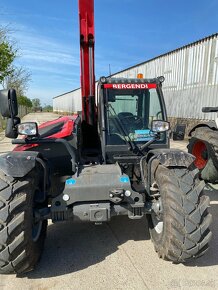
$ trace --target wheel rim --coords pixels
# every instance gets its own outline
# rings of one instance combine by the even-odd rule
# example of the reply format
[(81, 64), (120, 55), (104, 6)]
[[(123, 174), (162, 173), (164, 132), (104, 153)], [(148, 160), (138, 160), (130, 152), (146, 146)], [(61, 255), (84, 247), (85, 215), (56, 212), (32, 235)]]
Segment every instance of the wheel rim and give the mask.
[[(154, 230), (159, 234), (161, 234), (163, 230), (164, 225), (163, 218), (163, 206), (161, 197), (159, 197), (159, 198), (154, 209), (154, 211), (151, 215), (152, 222)], [(157, 184), (157, 183), (153, 184), (152, 183), (152, 187), (157, 189), (159, 193), (159, 188)]]
[(206, 165), (208, 161), (208, 153), (206, 145), (203, 141), (196, 141), (194, 145), (191, 153), (196, 157), (195, 162), (194, 161), (195, 166), (199, 169), (203, 169)]
[(161, 234), (163, 230), (163, 223), (162, 219), (153, 214), (151, 215), (153, 226), (155, 230), (158, 234)]

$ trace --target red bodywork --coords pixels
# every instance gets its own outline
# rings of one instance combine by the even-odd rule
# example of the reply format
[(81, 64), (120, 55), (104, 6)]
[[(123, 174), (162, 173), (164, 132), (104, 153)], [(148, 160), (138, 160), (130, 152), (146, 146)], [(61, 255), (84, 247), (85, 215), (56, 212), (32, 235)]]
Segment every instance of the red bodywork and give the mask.
[[(44, 128), (44, 134), (46, 135), (46, 130), (48, 134), (49, 135), (45, 136), (44, 139), (49, 138), (56, 138), (54, 139), (61, 138), (65, 138), (71, 135), (74, 129), (75, 125), (75, 121), (78, 117), (78, 115), (75, 115), (71, 116), (64, 116), (59, 118), (52, 121), (49, 121), (44, 123), (39, 126), (39, 134)], [(17, 145), (14, 149), (13, 151), (24, 151), (34, 147), (40, 146), (40, 144), (29, 144), (25, 145)], [(51, 133), (50, 135), (49, 129), (52, 125), (55, 130), (55, 125), (59, 126), (57, 125), (61, 124), (61, 128), (58, 128), (58, 132), (57, 132), (53, 134)]]
[(95, 117), (96, 119), (95, 96), (95, 86), (94, 63), (94, 41), (95, 43), (94, 34), (94, 0), (79, 0), (79, 15), (80, 37), (80, 50), (81, 72), (81, 82), (82, 104), (82, 120), (85, 120), (88, 124), (92, 125), (96, 122)]

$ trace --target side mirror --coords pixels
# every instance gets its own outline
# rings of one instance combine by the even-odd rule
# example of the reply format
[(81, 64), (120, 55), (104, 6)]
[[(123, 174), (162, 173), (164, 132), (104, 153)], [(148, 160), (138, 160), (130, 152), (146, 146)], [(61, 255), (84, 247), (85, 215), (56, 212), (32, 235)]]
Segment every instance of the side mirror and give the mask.
[(15, 117), (12, 119), (13, 118), (8, 118), (7, 121), (7, 123), (5, 131), (5, 135), (7, 138), (16, 139), (18, 137), (18, 133), (17, 126), (20, 122), (20, 118), (19, 117)]
[(0, 112), (3, 117), (11, 118), (15, 117), (18, 113), (18, 108), (16, 92), (14, 89), (9, 89), (11, 90), (0, 90)]
[(170, 128), (170, 123), (166, 121), (158, 120), (154, 120), (153, 122), (152, 120), (151, 127), (151, 131), (159, 133), (157, 132), (164, 132), (169, 130)]

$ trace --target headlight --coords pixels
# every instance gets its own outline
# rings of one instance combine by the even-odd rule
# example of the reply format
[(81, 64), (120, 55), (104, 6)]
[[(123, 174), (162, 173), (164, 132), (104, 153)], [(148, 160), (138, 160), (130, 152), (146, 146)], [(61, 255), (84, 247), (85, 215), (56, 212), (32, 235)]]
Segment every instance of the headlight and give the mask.
[(170, 129), (170, 125), (169, 122), (157, 120), (153, 121), (152, 120), (151, 129), (154, 132), (164, 132), (169, 130)]
[(33, 136), (37, 136), (38, 134), (38, 127), (37, 123), (33, 122), (29, 122), (25, 123), (22, 123), (17, 126), (18, 132), (18, 134), (22, 135)]

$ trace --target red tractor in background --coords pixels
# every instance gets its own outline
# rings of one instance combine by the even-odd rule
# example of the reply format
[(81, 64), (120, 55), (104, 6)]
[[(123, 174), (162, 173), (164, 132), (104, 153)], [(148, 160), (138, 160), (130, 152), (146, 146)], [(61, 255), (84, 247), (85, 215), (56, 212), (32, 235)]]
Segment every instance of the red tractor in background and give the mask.
[[(201, 178), (207, 182), (214, 183), (218, 183), (218, 116), (217, 119), (214, 121), (202, 123), (199, 124), (192, 129), (189, 134), (190, 137), (188, 147), (188, 152), (192, 154), (196, 157), (195, 162), (196, 167), (200, 170), (200, 174)], [(204, 107), (201, 111), (205, 113), (218, 112), (218, 107)]]
[[(212, 216), (208, 213), (209, 199), (203, 194), (204, 182), (199, 180), (198, 171), (194, 165), (195, 157), (189, 153), (169, 148), (169, 125), (162, 90), (163, 77), (126, 79), (122, 78), (101, 77), (98, 84), (98, 90), (95, 94), (94, 59), (94, 0), (79, 0), (82, 106), (82, 117), (78, 115), (66, 116), (39, 126), (34, 122), (20, 123), (18, 116), (16, 93), (13, 89), (0, 91), (0, 111), (3, 116), (8, 118), (6, 134), (17, 146), (14, 151), (0, 156), (0, 273), (22, 273), (32, 270), (41, 255), (46, 234), (47, 220), (50, 219), (54, 222), (69, 220), (76, 222), (89, 222), (100, 224), (114, 218), (119, 222), (119, 215), (125, 215), (132, 219), (140, 219), (146, 214), (152, 241), (156, 250), (161, 258), (177, 263), (201, 256), (207, 251), (211, 235), (209, 228)], [(18, 134), (23, 135), (24, 139), (17, 139)]]

